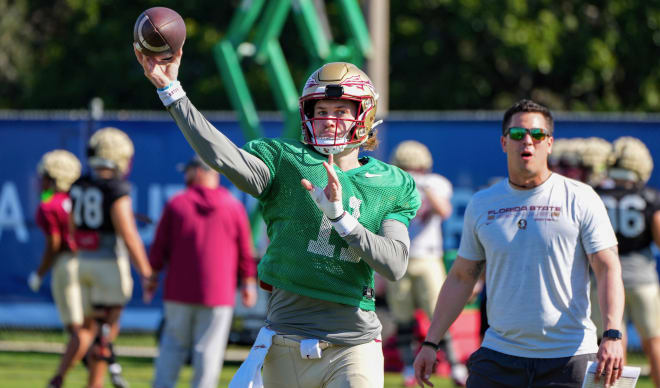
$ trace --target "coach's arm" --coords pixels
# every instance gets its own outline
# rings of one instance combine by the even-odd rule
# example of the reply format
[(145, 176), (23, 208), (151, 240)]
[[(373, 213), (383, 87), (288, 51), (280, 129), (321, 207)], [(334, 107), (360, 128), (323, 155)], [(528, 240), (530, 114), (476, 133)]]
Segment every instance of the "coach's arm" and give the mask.
[[(458, 256), (452, 265), (451, 269), (440, 291), (433, 316), (432, 322), (427, 334), (425, 341), (438, 344), (452, 324), (461, 312), (471, 296), (475, 285), (479, 279), (486, 262), (471, 260)], [(416, 378), (421, 387), (423, 384), (432, 385), (429, 380), (436, 358), (437, 350), (429, 346), (423, 346), (415, 359), (414, 367)]]
[[(589, 262), (594, 272), (597, 283), (598, 299), (601, 311), (604, 330), (612, 329), (621, 330), (624, 302), (624, 290), (620, 263), (617, 245), (588, 255)], [(623, 349), (621, 340), (603, 338), (597, 354), (598, 365), (596, 373), (596, 382), (602, 376), (606, 386), (614, 383), (621, 375), (623, 364)]]

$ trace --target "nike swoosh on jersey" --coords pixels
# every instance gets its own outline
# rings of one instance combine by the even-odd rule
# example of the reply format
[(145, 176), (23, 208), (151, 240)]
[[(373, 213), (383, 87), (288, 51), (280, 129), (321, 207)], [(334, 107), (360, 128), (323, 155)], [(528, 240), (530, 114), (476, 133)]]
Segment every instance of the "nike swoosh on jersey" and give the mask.
[(367, 178), (378, 177), (383, 175), (380, 174), (372, 174), (368, 172), (363, 175)]

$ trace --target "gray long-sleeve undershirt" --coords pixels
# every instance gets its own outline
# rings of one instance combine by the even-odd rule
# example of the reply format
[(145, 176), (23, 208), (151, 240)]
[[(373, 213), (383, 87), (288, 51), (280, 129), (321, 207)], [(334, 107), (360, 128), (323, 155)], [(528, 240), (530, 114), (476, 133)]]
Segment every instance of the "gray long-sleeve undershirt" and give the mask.
[[(224, 175), (241, 190), (255, 197), (259, 196), (268, 185), (270, 178), (270, 172), (266, 164), (257, 157), (238, 147), (219, 131), (197, 110), (186, 96), (167, 107), (169, 112), (188, 141), (202, 159), (210, 166)], [(389, 280), (398, 280), (404, 275), (407, 267), (410, 242), (407, 227), (399, 221), (389, 219), (382, 222), (379, 235), (373, 233), (360, 224), (344, 237), (350, 248), (356, 250), (361, 258), (377, 272)]]

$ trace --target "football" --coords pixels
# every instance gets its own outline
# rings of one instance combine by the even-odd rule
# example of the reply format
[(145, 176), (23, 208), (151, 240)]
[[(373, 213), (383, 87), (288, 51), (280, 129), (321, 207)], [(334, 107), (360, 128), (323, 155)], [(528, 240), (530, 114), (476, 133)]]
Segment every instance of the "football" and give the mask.
[(167, 60), (183, 46), (186, 36), (186, 32), (185, 23), (182, 17), (175, 11), (169, 8), (163, 7), (154, 7), (148, 9), (139, 15), (134, 26), (134, 47), (145, 55), (158, 58), (163, 60)]

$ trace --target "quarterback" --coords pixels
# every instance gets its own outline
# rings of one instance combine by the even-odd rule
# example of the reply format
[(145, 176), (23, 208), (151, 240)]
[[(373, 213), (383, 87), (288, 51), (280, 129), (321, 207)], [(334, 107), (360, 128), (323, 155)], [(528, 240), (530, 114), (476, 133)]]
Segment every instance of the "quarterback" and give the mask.
[[(236, 186), (259, 199), (271, 244), (257, 268), (262, 287), (271, 291), (266, 322), (251, 352), (230, 386), (305, 387), (383, 387), (383, 356), (380, 336), (381, 325), (375, 313), (374, 286), (374, 270), (390, 280), (400, 279), (406, 271), (409, 245), (408, 226), (421, 202), (411, 176), (399, 169), (370, 157), (359, 157), (360, 148), (370, 150), (376, 146), (375, 121), (377, 94), (367, 75), (351, 63), (329, 63), (316, 70), (305, 84), (300, 101), (302, 139), (260, 139), (249, 142), (241, 149), (233, 144), (195, 109), (176, 79), (181, 58), (181, 51), (168, 63), (136, 53), (148, 79), (157, 87), (159, 96), (191, 145), (208, 164), (228, 177)], [(263, 364), (263, 380), (259, 372)]]

